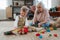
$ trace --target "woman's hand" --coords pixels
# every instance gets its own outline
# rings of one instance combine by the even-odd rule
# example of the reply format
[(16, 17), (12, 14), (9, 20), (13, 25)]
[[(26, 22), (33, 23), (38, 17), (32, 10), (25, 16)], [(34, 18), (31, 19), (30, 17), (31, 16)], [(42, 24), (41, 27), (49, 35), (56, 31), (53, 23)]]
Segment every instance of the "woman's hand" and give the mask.
[(42, 23), (38, 23), (38, 27), (41, 27)]

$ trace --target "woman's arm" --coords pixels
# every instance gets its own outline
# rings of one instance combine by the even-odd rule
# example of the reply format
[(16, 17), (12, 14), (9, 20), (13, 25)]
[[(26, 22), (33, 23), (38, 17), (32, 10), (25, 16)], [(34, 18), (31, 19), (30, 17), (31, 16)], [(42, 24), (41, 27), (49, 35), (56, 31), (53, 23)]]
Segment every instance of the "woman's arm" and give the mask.
[(49, 21), (50, 21), (50, 17), (49, 12), (46, 8), (45, 13), (45, 17), (44, 15), (45, 18), (43, 22), (41, 23), (45, 23)]
[(37, 20), (36, 17), (37, 15), (35, 10), (34, 18), (33, 19), (33, 23), (34, 25)]

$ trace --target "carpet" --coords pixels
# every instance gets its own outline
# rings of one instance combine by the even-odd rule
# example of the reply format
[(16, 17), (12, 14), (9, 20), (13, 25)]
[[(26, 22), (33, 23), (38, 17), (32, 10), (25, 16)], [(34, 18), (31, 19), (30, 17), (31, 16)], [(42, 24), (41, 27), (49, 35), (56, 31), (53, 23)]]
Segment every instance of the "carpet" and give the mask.
[[(46, 32), (45, 34), (40, 34), (44, 37), (41, 39), (40, 38), (35, 36), (35, 34), (38, 32), (32, 32), (25, 35), (13, 35), (7, 36), (3, 34), (5, 32), (13, 29), (14, 27), (14, 21), (0, 21), (0, 40), (60, 40), (60, 28), (59, 28), (56, 30), (54, 30), (50, 32)], [(58, 36), (59, 37), (54, 37), (53, 34), (57, 34)], [(52, 36), (50, 37), (47, 35), (52, 34)]]

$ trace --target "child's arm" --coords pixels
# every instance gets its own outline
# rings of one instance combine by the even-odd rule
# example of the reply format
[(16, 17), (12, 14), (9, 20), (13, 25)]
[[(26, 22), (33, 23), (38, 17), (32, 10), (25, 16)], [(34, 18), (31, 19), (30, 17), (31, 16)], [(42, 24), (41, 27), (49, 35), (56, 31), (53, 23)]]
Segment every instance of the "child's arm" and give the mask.
[(17, 15), (14, 23), (14, 27), (18, 28), (16, 27), (18, 27), (18, 23), (19, 17)]

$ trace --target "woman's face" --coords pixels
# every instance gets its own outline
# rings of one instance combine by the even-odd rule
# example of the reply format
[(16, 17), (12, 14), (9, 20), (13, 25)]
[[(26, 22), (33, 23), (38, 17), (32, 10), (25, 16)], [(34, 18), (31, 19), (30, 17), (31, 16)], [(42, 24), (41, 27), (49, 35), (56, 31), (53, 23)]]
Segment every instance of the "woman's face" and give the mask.
[(43, 11), (42, 6), (38, 5), (37, 8), (38, 12), (42, 12)]

